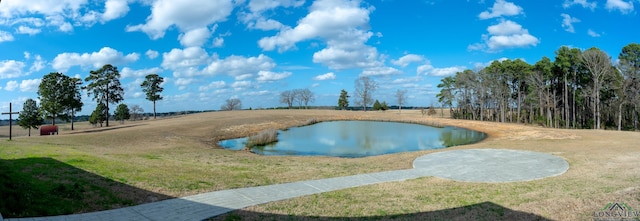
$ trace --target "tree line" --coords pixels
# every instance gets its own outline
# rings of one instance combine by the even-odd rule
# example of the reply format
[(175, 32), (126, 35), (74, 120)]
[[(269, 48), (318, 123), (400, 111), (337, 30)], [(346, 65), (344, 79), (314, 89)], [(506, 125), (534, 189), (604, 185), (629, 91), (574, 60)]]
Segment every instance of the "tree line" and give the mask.
[[(81, 86), (83, 83), (82, 79), (70, 77), (58, 72), (53, 72), (44, 76), (38, 88), (38, 98), (40, 101), (40, 108), (33, 99), (27, 99), (24, 104), (23, 109), (18, 118), (18, 124), (22, 127), (29, 130), (29, 136), (31, 128), (36, 129), (41, 125), (45, 119), (50, 119), (52, 124), (56, 125), (56, 119), (71, 121), (71, 130), (74, 130), (74, 119), (77, 112), (82, 111), (83, 104), (81, 94), (81, 90), (86, 90), (88, 95), (97, 102), (97, 106), (89, 118), (91, 124), (102, 126), (103, 122), (106, 122), (106, 126), (109, 126), (109, 104), (118, 104), (124, 100), (124, 91), (119, 80), (120, 74), (117, 67), (107, 64), (99, 69), (90, 71), (90, 75), (83, 80), (88, 83), (86, 86)], [(163, 97), (159, 94), (164, 90), (160, 85), (164, 82), (164, 78), (156, 74), (149, 74), (145, 78), (141, 86), (146, 95), (146, 99), (153, 102), (154, 110), (154, 119), (156, 116), (156, 101), (161, 100)], [(124, 104), (120, 104), (114, 113), (115, 119), (122, 121), (131, 117), (129, 108)], [(134, 105), (134, 114), (141, 110), (138, 105)]]
[(440, 90), (437, 96), (439, 102), (450, 109), (452, 117), (459, 119), (537, 124), (557, 128), (590, 128), (595, 129), (610, 128), (638, 130), (638, 124), (640, 97), (640, 44), (633, 43), (624, 47), (619, 54), (617, 63), (612, 62), (611, 58), (603, 51), (595, 47), (585, 50), (563, 46), (556, 51), (554, 61), (545, 56), (532, 65), (520, 59), (512, 60), (493, 61), (489, 66), (476, 70), (466, 70), (444, 78), (437, 86)]

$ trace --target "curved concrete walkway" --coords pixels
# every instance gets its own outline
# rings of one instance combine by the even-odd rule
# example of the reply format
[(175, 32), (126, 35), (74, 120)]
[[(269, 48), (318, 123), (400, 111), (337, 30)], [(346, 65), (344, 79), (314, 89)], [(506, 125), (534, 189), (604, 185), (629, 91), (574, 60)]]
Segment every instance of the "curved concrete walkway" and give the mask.
[(461, 150), (445, 151), (421, 156), (414, 161), (414, 169), (400, 170), (365, 174), (308, 181), (217, 191), (180, 198), (172, 199), (129, 207), (97, 212), (59, 216), (30, 218), (4, 219), (8, 221), (76, 221), (95, 220), (99, 221), (108, 220), (118, 221), (125, 220), (202, 220), (235, 210), (255, 205), (302, 196), (379, 183), (399, 181), (431, 176), (460, 181), (475, 182), (506, 182), (525, 181), (560, 175), (568, 170), (569, 166), (564, 159), (548, 154), (534, 152), (497, 149), (473, 149), (469, 150)]

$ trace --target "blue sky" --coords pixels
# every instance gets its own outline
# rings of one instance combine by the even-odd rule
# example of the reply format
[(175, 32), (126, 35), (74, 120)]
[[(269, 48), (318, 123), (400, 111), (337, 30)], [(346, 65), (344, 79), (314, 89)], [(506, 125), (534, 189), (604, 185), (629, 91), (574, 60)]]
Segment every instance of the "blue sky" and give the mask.
[[(0, 5), (0, 109), (7, 112), (9, 102), (14, 103), (14, 110), (21, 110), (23, 102), (29, 98), (37, 99), (37, 87), (42, 77), (52, 71), (85, 79), (89, 72), (108, 63), (119, 67), (125, 92), (124, 104), (141, 106), (147, 111), (152, 111), (152, 103), (146, 100), (139, 86), (146, 74), (155, 73), (165, 77), (163, 100), (157, 104), (159, 112), (187, 110), (216, 110), (229, 98), (240, 98), (245, 108), (261, 108), (279, 106), (279, 93), (285, 90), (308, 88), (316, 94), (316, 105), (336, 105), (340, 89), (354, 92), (354, 80), (361, 76), (369, 76), (380, 84), (373, 98), (393, 104), (395, 91), (401, 89), (409, 91), (408, 105), (424, 106), (436, 103), (437, 85), (442, 77), (467, 69), (477, 69), (497, 59), (522, 59), (533, 64), (545, 55), (553, 59), (555, 50), (564, 45), (584, 49), (596, 46), (605, 51), (615, 60), (622, 47), (640, 39), (638, 10), (639, 0), (560, 0), (556, 1), (460, 0), (382, 0), (368, 1), (346, 0), (207, 0), (100, 0), (1, 0)], [(89, 114), (97, 105), (85, 94), (82, 114)]]

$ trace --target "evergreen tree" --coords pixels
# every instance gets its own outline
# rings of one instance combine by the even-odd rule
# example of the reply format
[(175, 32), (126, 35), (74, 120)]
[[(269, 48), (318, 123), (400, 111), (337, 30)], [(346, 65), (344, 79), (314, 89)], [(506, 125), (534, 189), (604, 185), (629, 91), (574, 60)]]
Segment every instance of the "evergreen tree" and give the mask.
[(145, 77), (145, 80), (141, 85), (143, 91), (146, 95), (146, 99), (153, 102), (154, 112), (154, 119), (156, 119), (156, 101), (164, 99), (163, 98), (160, 94), (163, 90), (163, 89), (160, 85), (164, 82), (164, 78), (156, 74), (150, 74)]
[(106, 115), (102, 118), (106, 120), (106, 126), (109, 126), (108, 116), (109, 112), (109, 103), (114, 104), (118, 103), (124, 99), (124, 91), (119, 81), (120, 75), (117, 67), (108, 64), (95, 71), (91, 71), (89, 76), (84, 80), (90, 82), (85, 88), (88, 92), (89, 96), (93, 95), (95, 97), (93, 99), (99, 103), (104, 105), (105, 110), (102, 112)]
[(116, 109), (114, 113), (114, 119), (120, 121), (122, 125), (124, 122), (124, 120), (126, 120), (130, 119), (130, 111), (127, 105), (125, 104), (119, 104)]
[(350, 97), (347, 92), (346, 90), (342, 89), (340, 95), (338, 102), (338, 107), (343, 110), (347, 110), (346, 109), (349, 105), (348, 98)]
[(18, 119), (18, 125), (25, 129), (28, 129), (29, 133), (28, 131), (29, 137), (31, 134), (31, 129), (37, 129), (41, 125), (43, 120), (39, 112), (39, 109), (36, 103), (33, 99), (27, 99), (23, 105), (23, 109), (20, 113)]
[(372, 110), (376, 111), (378, 110), (382, 110), (382, 107), (381, 103), (377, 100), (376, 99), (373, 105)]

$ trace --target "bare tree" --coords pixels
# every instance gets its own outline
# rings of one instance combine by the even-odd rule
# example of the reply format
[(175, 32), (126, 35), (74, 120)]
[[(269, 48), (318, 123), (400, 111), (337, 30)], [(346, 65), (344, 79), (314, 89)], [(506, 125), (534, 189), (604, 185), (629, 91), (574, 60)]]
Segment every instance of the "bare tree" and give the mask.
[(407, 98), (407, 90), (397, 90), (396, 93), (396, 97), (399, 108), (400, 113), (401, 113), (402, 107), (405, 103)]
[(222, 105), (220, 109), (223, 111), (225, 111), (240, 110), (242, 107), (241, 100), (237, 98), (230, 98), (225, 101), (225, 104)]
[(299, 99), (304, 103), (305, 107), (305, 109), (308, 109), (308, 103), (310, 102), (314, 102), (315, 100), (315, 96), (313, 92), (308, 89), (303, 89), (299, 91), (298, 96), (299, 94)]
[(611, 60), (607, 54), (597, 48), (592, 48), (587, 50), (582, 54), (581, 58), (585, 66), (588, 70), (591, 75), (593, 84), (592, 85), (592, 96), (594, 101), (593, 112), (595, 118), (594, 125), (594, 129), (600, 129), (601, 120), (600, 111), (600, 90), (602, 86), (604, 77), (611, 69)]
[(285, 91), (283, 91), (280, 96), (280, 102), (288, 105), (288, 108), (291, 109), (295, 100), (295, 97), (293, 91), (289, 90)]
[(293, 99), (298, 103), (298, 109), (301, 109), (302, 107), (303, 100), (302, 97), (302, 89), (294, 89), (292, 92)]
[(144, 112), (143, 108), (138, 105), (132, 105), (130, 111), (130, 120), (134, 120), (132, 121), (138, 120), (142, 120), (142, 113)]
[(355, 90), (356, 104), (358, 104), (362, 105), (364, 111), (366, 111), (366, 106), (373, 103), (372, 95), (373, 93), (377, 88), (377, 83), (372, 79), (368, 77), (361, 77), (355, 80)]

